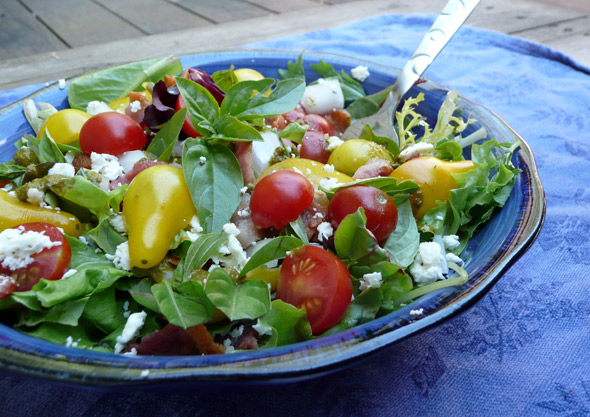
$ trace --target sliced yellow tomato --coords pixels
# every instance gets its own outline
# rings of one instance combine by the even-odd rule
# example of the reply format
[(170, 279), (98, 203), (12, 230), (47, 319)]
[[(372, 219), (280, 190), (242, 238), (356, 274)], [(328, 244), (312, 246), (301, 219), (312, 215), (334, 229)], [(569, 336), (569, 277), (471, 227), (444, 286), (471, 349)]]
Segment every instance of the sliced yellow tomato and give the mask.
[[(130, 102), (129, 96), (128, 95), (126, 96), (118, 99), (108, 104), (109, 107), (115, 111), (117, 111), (124, 112), (127, 107), (129, 106)], [(152, 100), (152, 95), (150, 91), (148, 90), (143, 90), (141, 93), (145, 95), (146, 99), (151, 102)]]
[(262, 174), (258, 177), (258, 181), (265, 176), (275, 171), (284, 170), (289, 170), (301, 173), (313, 184), (316, 189), (319, 187), (323, 179), (334, 179), (339, 184), (347, 183), (355, 181), (351, 177), (339, 171), (319, 162), (302, 158), (291, 158), (272, 165), (261, 173)]

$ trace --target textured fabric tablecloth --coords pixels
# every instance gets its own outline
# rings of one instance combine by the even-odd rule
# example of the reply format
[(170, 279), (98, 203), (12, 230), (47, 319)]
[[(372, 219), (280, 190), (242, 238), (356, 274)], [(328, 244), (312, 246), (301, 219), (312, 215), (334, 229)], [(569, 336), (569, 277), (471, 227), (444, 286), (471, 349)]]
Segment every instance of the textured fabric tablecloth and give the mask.
[[(305, 416), (590, 416), (590, 187), (590, 70), (560, 53), (537, 44), (487, 31), (463, 28), (425, 75), (494, 110), (530, 144), (536, 157), (547, 196), (547, 215), (545, 225), (534, 245), (477, 305), (452, 320), (401, 342), (363, 362), (331, 375), (293, 384), (217, 392), (140, 392), (122, 393), (86, 390), (8, 377), (0, 378), (0, 416), (214, 416), (219, 415), (266, 416), (300, 415)], [(405, 63), (432, 22), (433, 15), (387, 15), (331, 29), (247, 46), (337, 53), (397, 67)], [(0, 93), (0, 106), (27, 92), (26, 88)]]

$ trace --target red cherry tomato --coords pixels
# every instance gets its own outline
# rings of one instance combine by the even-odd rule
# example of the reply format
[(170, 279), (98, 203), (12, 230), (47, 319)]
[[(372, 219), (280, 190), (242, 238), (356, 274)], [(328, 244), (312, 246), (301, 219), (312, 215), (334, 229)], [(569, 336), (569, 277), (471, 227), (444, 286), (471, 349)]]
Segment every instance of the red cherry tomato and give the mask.
[(309, 126), (311, 130), (319, 131), (332, 136), (334, 135), (334, 129), (325, 117), (315, 114), (308, 114), (303, 117), (303, 122)]
[(307, 130), (302, 140), (302, 145), (300, 149), (300, 157), (317, 161), (326, 164), (331, 154), (325, 149), (325, 134), (321, 132), (313, 130)]
[(328, 214), (333, 227), (337, 228), (341, 221), (348, 215), (357, 211), (359, 207), (363, 207), (367, 220), (367, 229), (371, 231), (379, 243), (384, 242), (387, 238), (396, 228), (398, 217), (398, 212), (394, 202), (386, 193), (372, 186), (357, 185), (340, 189), (335, 193), (330, 201), (328, 208)]
[[(195, 129), (189, 116), (188, 111), (187, 113), (183, 125), (182, 129), (185, 134), (189, 137), (193, 138), (203, 136), (198, 133)], [(177, 100), (175, 109), (178, 111), (181, 109), (186, 107), (185, 103), (181, 95), (179, 95)]]
[[(56, 227), (47, 223), (38, 222), (34, 223), (27, 223), (11, 229), (21, 229), (23, 234), (29, 232), (35, 232), (43, 234), (48, 237), (53, 242), (58, 242), (59, 244), (42, 250), (39, 252), (30, 255), (33, 260), (33, 262), (21, 268), (14, 270), (8, 266), (0, 263), (0, 275), (11, 277), (15, 284), (12, 289), (14, 291), (26, 291), (31, 289), (40, 279), (55, 280), (60, 279), (67, 270), (70, 264), (71, 258), (71, 249), (69, 244), (62, 232)], [(0, 291), (0, 299), (2, 295)]]
[(285, 119), (288, 123), (293, 122), (304, 119), (306, 115), (304, 111), (300, 109), (295, 109), (288, 112), (283, 115)]
[(322, 248), (310, 245), (301, 247), (291, 251), (282, 264), (276, 294), (277, 298), (306, 311), (313, 335), (321, 334), (338, 323), (342, 318), (351, 302), (352, 292), (352, 280), (345, 264), (333, 254)]
[(295, 219), (313, 202), (314, 188), (310, 181), (302, 175), (294, 171), (280, 170), (265, 176), (256, 183), (250, 201), (250, 208), (252, 221), (258, 228), (266, 228), (273, 227), (279, 230)]
[(117, 112), (105, 112), (93, 116), (84, 123), (80, 132), (79, 140), (82, 151), (87, 154), (91, 154), (92, 152), (116, 155), (129, 151), (142, 149), (148, 140), (142, 128), (137, 122), (125, 115)]

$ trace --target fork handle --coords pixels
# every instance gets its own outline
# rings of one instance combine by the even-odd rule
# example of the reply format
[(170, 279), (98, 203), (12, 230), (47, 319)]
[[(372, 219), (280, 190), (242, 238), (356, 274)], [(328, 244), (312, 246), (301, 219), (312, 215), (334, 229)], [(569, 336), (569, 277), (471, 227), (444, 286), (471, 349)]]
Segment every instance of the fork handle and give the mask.
[(466, 20), (481, 0), (449, 0), (449, 1), (426, 34), (417, 48), (403, 69), (398, 79), (394, 85), (392, 91), (394, 103), (398, 103), (401, 99), (421, 76)]

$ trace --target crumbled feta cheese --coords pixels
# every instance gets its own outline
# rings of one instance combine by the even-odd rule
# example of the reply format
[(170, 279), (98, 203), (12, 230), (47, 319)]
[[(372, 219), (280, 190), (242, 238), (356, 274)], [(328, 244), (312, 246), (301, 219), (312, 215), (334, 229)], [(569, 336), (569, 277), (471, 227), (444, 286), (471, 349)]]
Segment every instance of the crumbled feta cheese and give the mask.
[(72, 336), (68, 336), (66, 339), (65, 347), (77, 347), (78, 345), (78, 341), (74, 341), (73, 337)]
[(122, 355), (131, 356), (137, 356), (137, 352), (136, 348), (132, 348), (130, 351), (122, 353), (124, 354)]
[(48, 175), (62, 175), (68, 177), (73, 177), (75, 174), (75, 170), (74, 166), (68, 163), (57, 163), (53, 165), (53, 167), (48, 171)]
[(141, 110), (141, 104), (139, 100), (134, 100), (134, 101), (129, 103), (129, 108), (130, 112), (135, 113), (136, 113)]
[(257, 321), (258, 322), (251, 327), (260, 335), (258, 336), (264, 336), (266, 335), (271, 336), (272, 334), (272, 327), (261, 324)]
[(449, 250), (453, 250), (460, 246), (460, 241), (458, 236), (456, 235), (446, 235), (448, 236), (443, 236), (443, 242), (445, 249)]
[(432, 144), (424, 142), (419, 142), (407, 147), (401, 151), (398, 157), (401, 162), (405, 162), (413, 157), (425, 152), (431, 151), (434, 147)]
[(419, 246), (417, 255), (409, 270), (417, 285), (421, 286), (429, 284), (444, 278), (442, 271), (442, 265), (445, 260), (442, 254), (440, 245), (435, 242), (422, 242)]
[(147, 369), (141, 371), (140, 376), (145, 377), (149, 376), (150, 375), (150, 371)]
[(410, 311), (410, 316), (419, 316), (423, 315), (424, 311), (423, 307), (418, 309), (415, 309)]
[(240, 234), (240, 231), (234, 223), (227, 223), (226, 225), (225, 223), (222, 229), (226, 234), (236, 236)]
[(382, 276), (381, 272), (375, 272), (371, 273), (363, 274), (362, 280), (360, 283), (359, 291), (363, 291), (370, 288), (380, 288), (382, 281)]
[(457, 264), (457, 265), (461, 265), (465, 262), (460, 257), (452, 253), (446, 253), (446, 258), (447, 262), (451, 262)]
[(42, 191), (36, 188), (32, 187), (27, 190), (27, 201), (31, 204), (39, 206), (43, 203), (45, 195), (46, 194)]
[(197, 216), (193, 216), (189, 224), (190, 228), (191, 228), (190, 231), (186, 231), (187, 236), (191, 242), (195, 242), (199, 237), (203, 231), (204, 230), (200, 224), (199, 220)]
[(77, 273), (77, 270), (75, 269), (68, 269), (63, 275), (61, 278), (62, 279), (66, 279), (72, 276)]
[(147, 315), (144, 310), (143, 312), (135, 313), (131, 314), (128, 319), (120, 336), (116, 337), (115, 353), (120, 353), (128, 342), (132, 340), (143, 326), (145, 322)]
[(334, 165), (329, 164), (325, 164), (327, 165), (324, 165), (323, 170), (328, 173), (333, 173), (334, 171)]
[(120, 165), (117, 157), (109, 154), (100, 154), (92, 151), (91, 156), (91, 170), (101, 174), (106, 178), (111, 181), (115, 180), (123, 174), (123, 167)]
[(240, 192), (243, 196), (248, 190), (248, 188), (249, 187), (245, 186), (240, 189)]
[(350, 70), (351, 74), (352, 77), (360, 82), (364, 82), (370, 75), (370, 71), (369, 73), (368, 67), (360, 65)]
[(313, 218), (323, 219), (324, 217), (324, 215), (320, 212), (316, 212), (313, 216)]
[(225, 349), (225, 353), (231, 353), (235, 351), (234, 347), (230, 344), (233, 342), (229, 338), (224, 340), (223, 344), (226, 350)]
[(229, 334), (233, 339), (240, 337), (243, 333), (244, 329), (244, 325), (241, 325), (231, 330)]
[(0, 293), (8, 294), (12, 292), (12, 288), (16, 287), (16, 283), (14, 279), (8, 275), (0, 274)]
[(128, 233), (127, 232), (127, 229), (124, 217), (120, 214), (119, 213), (115, 213), (109, 217), (109, 222), (117, 232), (124, 234)]
[(338, 179), (333, 177), (330, 177), (326, 178), (322, 178), (320, 181), (320, 186), (323, 188), (330, 190), (336, 187), (339, 183)]
[(105, 257), (113, 262), (116, 268), (129, 271), (131, 267), (129, 255), (129, 242), (125, 241), (117, 246), (116, 250), (114, 255), (105, 254)]
[(200, 158), (199, 158), (201, 163), (205, 163), (207, 160), (208, 159), (204, 156), (200, 156)]
[(64, 79), (59, 79), (58, 82), (58, 87), (63, 90), (64, 88), (65, 90), (66, 84), (66, 80)]
[(334, 231), (332, 226), (331, 223), (327, 222), (322, 222), (317, 226), (318, 236), (318, 240), (323, 243), (324, 239), (328, 239), (333, 235)]
[(295, 172), (299, 174), (304, 175), (302, 171), (301, 170), (294, 166), (293, 165), (292, 170)]
[(113, 109), (109, 107), (107, 103), (100, 101), (92, 101), (88, 103), (87, 107), (86, 112), (92, 116), (101, 113), (107, 112), (111, 112), (114, 110)]
[(247, 207), (245, 208), (237, 211), (237, 215), (240, 217), (248, 217), (250, 215), (249, 208)]
[(332, 79), (319, 79), (317, 83), (306, 87), (305, 91), (301, 100), (301, 104), (307, 113), (324, 114), (336, 109), (342, 109), (344, 106), (344, 96), (339, 81)]
[(78, 238), (80, 241), (86, 245), (88, 245), (88, 240), (83, 236), (79, 236)]
[(344, 143), (345, 142), (338, 137), (336, 136), (329, 136), (326, 140), (326, 149), (329, 153), (330, 152), (334, 151), (336, 148)]
[(30, 231), (25, 231), (24, 227), (20, 226), (12, 229), (6, 229), (0, 232), (0, 258), (2, 267), (7, 268), (13, 271), (25, 267), (34, 261), (32, 255), (39, 253), (46, 249), (61, 245), (60, 241), (54, 242), (42, 232)]

